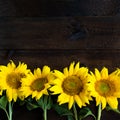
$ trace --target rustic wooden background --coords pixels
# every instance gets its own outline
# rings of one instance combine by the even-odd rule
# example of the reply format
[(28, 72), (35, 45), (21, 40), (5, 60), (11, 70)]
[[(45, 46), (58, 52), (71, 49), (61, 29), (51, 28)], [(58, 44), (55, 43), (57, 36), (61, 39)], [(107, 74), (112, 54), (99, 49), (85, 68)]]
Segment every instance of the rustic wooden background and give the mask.
[[(96, 67), (100, 69), (104, 66), (109, 68), (110, 72), (114, 70), (120, 66), (120, 19), (119, 14), (118, 1), (110, 3), (111, 7), (108, 9), (111, 9), (109, 13), (107, 10), (108, 15), (103, 14), (102, 17), (99, 10), (96, 14), (95, 10), (97, 10), (97, 3), (94, 2), (94, 11), (93, 13), (92, 9), (88, 16), (81, 8), (81, 4), (77, 5), (78, 1), (72, 0), (68, 1), (58, 0), (54, 1), (42, 0), (38, 2), (38, 0), (30, 1), (26, 0), (17, 1), (19, 0), (1, 0), (0, 3), (0, 64), (8, 64), (9, 60), (13, 60), (17, 64), (19, 60), (28, 64), (28, 68), (33, 69), (37, 67), (42, 67), (43, 65), (47, 65), (51, 67), (51, 69), (62, 69), (67, 66), (73, 61), (77, 62), (80, 61), (82, 65), (89, 67), (91, 71)], [(27, 111), (25, 107), (15, 107), (14, 116), (14, 120), (27, 120), (25, 119), (34, 120), (40, 120), (42, 115), (41, 114), (41, 110), (39, 109), (31, 111)], [(120, 116), (116, 113), (109, 111), (103, 111), (102, 120), (120, 120)], [(48, 120), (56, 120), (54, 119), (62, 120), (66, 119), (58, 116), (53, 110), (48, 112)], [(5, 120), (5, 118), (0, 118), (0, 120)], [(94, 118), (88, 118), (88, 120), (92, 120)], [(4, 114), (1, 110), (1, 113), (4, 117)], [(115, 6), (113, 9), (112, 5)], [(85, 5), (85, 3), (82, 4)], [(92, 16), (96, 15), (98, 16)]]

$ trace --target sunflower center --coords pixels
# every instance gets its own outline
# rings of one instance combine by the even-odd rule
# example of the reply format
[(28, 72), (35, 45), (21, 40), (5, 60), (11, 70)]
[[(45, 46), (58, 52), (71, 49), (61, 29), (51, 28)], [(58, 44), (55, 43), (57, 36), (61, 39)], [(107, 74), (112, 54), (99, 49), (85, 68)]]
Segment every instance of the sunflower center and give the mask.
[(62, 86), (63, 90), (66, 94), (73, 95), (71, 96), (79, 94), (82, 90), (83, 89), (83, 85), (81, 79), (80, 79), (76, 76), (70, 76), (68, 77), (63, 81)]
[(98, 93), (102, 96), (106, 97), (107, 96), (112, 96), (116, 90), (115, 88), (115, 84), (114, 86), (113, 82), (106, 80), (99, 80), (101, 81), (97, 81), (95, 84), (95, 88)]
[(45, 84), (48, 82), (47, 78), (39, 78), (35, 80), (34, 80), (31, 85), (30, 87), (32, 91), (38, 91), (39, 92), (45, 88)]
[[(21, 81), (20, 83), (21, 78), (25, 77), (25, 74), (23, 73), (10, 73), (12, 74), (8, 74), (6, 80), (6, 82), (8, 85), (9, 86), (13, 89), (17, 89), (21, 87)], [(24, 76), (23, 77), (23, 75), (24, 75)]]

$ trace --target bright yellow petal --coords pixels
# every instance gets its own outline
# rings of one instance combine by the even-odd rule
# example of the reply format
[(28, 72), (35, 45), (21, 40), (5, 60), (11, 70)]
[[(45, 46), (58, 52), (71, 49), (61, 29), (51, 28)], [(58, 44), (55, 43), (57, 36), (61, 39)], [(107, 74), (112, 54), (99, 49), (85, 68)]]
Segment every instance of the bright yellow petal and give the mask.
[(12, 60), (10, 60), (10, 61), (7, 65), (7, 67), (15, 69), (13, 68), (16, 68), (16, 66)]
[(86, 93), (81, 93), (80, 95), (80, 99), (81, 99), (83, 103), (88, 103), (89, 105), (89, 98), (85, 95), (84, 94)]
[(32, 98), (33, 98), (37, 95), (37, 91), (34, 91), (32, 94)]
[(6, 95), (9, 102), (13, 101), (12, 100), (12, 94), (13, 96), (12, 92), (12, 89), (7, 89), (6, 91)]
[(40, 77), (41, 75), (41, 69), (40, 68), (36, 68), (38, 69), (34, 70), (34, 76), (36, 77)]
[(116, 109), (118, 108), (118, 101), (116, 97), (109, 97), (108, 96), (107, 101), (111, 108)]
[(101, 80), (101, 75), (99, 71), (97, 70), (99, 69), (95, 69), (95, 74), (96, 80)]
[(101, 97), (102, 108), (103, 110), (106, 106), (106, 102), (107, 103), (105, 98), (103, 97)]
[(64, 93), (61, 93), (58, 97), (58, 101), (61, 105), (62, 104), (69, 102), (69, 98), (70, 96)]
[(107, 79), (108, 77), (108, 69), (104, 67), (101, 71), (101, 75), (102, 79)]
[(37, 94), (35, 98), (36, 98), (36, 100), (40, 99), (41, 98), (43, 94), (41, 92)]
[(100, 95), (96, 96), (96, 106), (98, 106), (101, 102), (100, 96), (98, 96)]
[(68, 106), (69, 109), (71, 109), (74, 102), (74, 100), (73, 96), (70, 96)]
[(50, 67), (46, 66), (44, 66), (42, 72), (42, 77), (46, 77), (50, 72)]
[(69, 72), (68, 73), (68, 68), (67, 67), (63, 69), (64, 75), (67, 76), (68, 76)]
[(80, 63), (78, 62), (75, 66), (74, 70), (74, 74), (76, 74), (78, 71), (80, 67)]
[(81, 109), (82, 106), (82, 102), (79, 96), (77, 95), (75, 95), (74, 98), (76, 102)]
[(57, 70), (54, 70), (55, 75), (54, 73), (54, 75), (60, 79), (64, 79), (65, 77), (63, 73)]
[(13, 99), (16, 103), (17, 98), (19, 95), (17, 92), (17, 90), (13, 89), (12, 94)]
[(54, 93), (51, 94), (58, 94), (62, 92), (62, 89), (60, 87), (55, 85), (56, 86), (52, 86), (49, 90)]
[(75, 63), (74, 62), (70, 64), (69, 71), (69, 76), (71, 76), (73, 74), (74, 66)]
[(62, 81), (62, 80), (58, 78), (56, 79), (52, 81), (54, 82), (51, 82), (55, 85), (59, 85), (57, 86), (61, 87)]

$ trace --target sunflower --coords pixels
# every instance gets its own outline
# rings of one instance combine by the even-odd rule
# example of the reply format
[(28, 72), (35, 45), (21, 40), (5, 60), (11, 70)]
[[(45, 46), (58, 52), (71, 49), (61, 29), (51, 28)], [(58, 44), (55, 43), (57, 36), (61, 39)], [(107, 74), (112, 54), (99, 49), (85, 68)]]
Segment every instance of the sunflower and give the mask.
[(79, 107), (81, 108), (81, 107), (86, 105), (87, 102), (89, 105), (89, 100), (91, 100), (91, 97), (89, 96), (90, 90), (89, 91), (90, 79), (90, 75), (88, 73), (88, 69), (85, 67), (80, 67), (80, 63), (78, 62), (75, 66), (75, 62), (74, 62), (70, 64), (69, 69), (67, 67), (63, 69), (63, 72), (57, 71), (59, 70), (54, 70), (54, 74), (56, 77), (55, 81), (54, 79), (53, 81), (53, 85), (50, 89), (53, 93), (53, 95), (58, 94), (58, 99), (59, 105), (66, 103), (68, 103), (68, 107), (70, 110), (75, 102), (76, 102)]
[(111, 108), (116, 109), (117, 109), (118, 105), (118, 101), (117, 98), (120, 98), (120, 79), (119, 74), (120, 76), (120, 71), (119, 69), (115, 71), (110, 74), (108, 74), (108, 69), (104, 67), (100, 72), (98, 69), (95, 69), (95, 73), (94, 75), (91, 71), (92, 78), (92, 82), (91, 85), (92, 83), (91, 87), (93, 88), (92, 91), (93, 89), (92, 94), (92, 96), (95, 97), (96, 103), (96, 105), (102, 104), (102, 108), (103, 110), (106, 106), (108, 104)]
[(39, 68), (35, 69), (34, 72), (35, 73), (28, 74), (30, 75), (26, 78), (28, 79), (22, 79), (22, 85), (21, 89), (22, 93), (25, 97), (25, 98), (29, 96), (33, 96), (31, 97), (34, 98), (37, 100), (41, 98), (43, 94), (48, 95), (48, 89), (50, 86), (50, 81), (52, 77), (51, 78), (51, 74), (50, 67), (46, 66), (44, 66), (42, 70)]
[(31, 70), (27, 69), (27, 65), (23, 63), (19, 62), (19, 66), (18, 64), (17, 68), (13, 61), (11, 61), (6, 65), (8, 66), (1, 65), (0, 68), (0, 78), (1, 82), (0, 83), (0, 87), (2, 91), (6, 91), (6, 95), (8, 99), (8, 100), (10, 103), (13, 99), (14, 103), (17, 99), (17, 97), (22, 98), (22, 97), (19, 90), (21, 86), (21, 80), (22, 78), (26, 78), (27, 74), (28, 75), (30, 71)]

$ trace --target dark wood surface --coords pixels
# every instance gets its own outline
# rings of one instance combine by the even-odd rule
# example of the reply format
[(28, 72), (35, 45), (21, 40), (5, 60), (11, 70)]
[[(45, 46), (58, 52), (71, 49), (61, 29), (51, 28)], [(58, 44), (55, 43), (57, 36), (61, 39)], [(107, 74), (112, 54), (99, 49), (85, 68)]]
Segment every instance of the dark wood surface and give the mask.
[[(68, 66), (73, 61), (77, 62), (80, 61), (82, 65), (89, 67), (91, 71), (96, 67), (100, 69), (104, 66), (108, 67), (110, 71), (114, 70), (120, 66), (120, 17), (107, 17), (102, 17), (46, 17), (48, 18), (40, 17), (10, 17), (1, 17), (0, 20), (0, 63), (6, 65), (12, 59), (16, 64), (19, 61), (25, 62), (29, 68), (33, 69), (37, 67), (41, 67), (44, 65), (49, 65), (53, 69), (58, 69), (62, 70), (64, 67)], [(41, 115), (40, 109), (35, 110), (31, 111), (27, 111), (24, 107), (22, 108), (16, 107), (14, 113), (15, 111), (14, 119), (21, 120), (27, 119), (31, 120), (35, 119), (37, 120), (41, 119)], [(117, 113), (111, 112), (103, 111), (102, 120), (120, 120), (120, 115), (116, 114)], [(48, 113), (49, 118), (47, 119), (50, 120), (57, 119), (62, 120), (67, 119), (63, 117), (59, 117), (52, 109)], [(94, 118), (88, 118), (88, 120), (92, 120)], [(35, 114), (36, 118), (33, 118)]]
[[(115, 3), (113, 4), (116, 9), (114, 9), (111, 5), (110, 12), (106, 9), (109, 16), (107, 16), (104, 10), (99, 6), (97, 10), (97, 4), (94, 0), (91, 2), (85, 3), (81, 1), (83, 0), (78, 1), (72, 0), (68, 1), (58, 0), (57, 1), (53, 0), (50, 1), (46, 0), (36, 0), (32, 1), (24, 0), (19, 1), (17, 0), (1, 0), (0, 3), (0, 64), (8, 64), (9, 60), (13, 60), (16, 64), (20, 61), (25, 62), (32, 70), (37, 67), (42, 67), (43, 65), (47, 65), (51, 67), (51, 69), (57, 69), (61, 70), (72, 62), (74, 61), (76, 62), (80, 61), (82, 65), (89, 67), (91, 71), (96, 67), (100, 69), (104, 66), (108, 67), (111, 72), (120, 66), (120, 25), (119, 8), (118, 8), (120, 3), (119, 0), (110, 0)], [(15, 106), (14, 115), (14, 120), (27, 120), (25, 119), (34, 120), (41, 120), (42, 113), (41, 109), (37, 109), (32, 111), (28, 111), (24, 106), (22, 107)], [(102, 116), (102, 120), (120, 120), (120, 115), (111, 111), (104, 110)], [(65, 120), (67, 118), (61, 117), (55, 113), (53, 109), (48, 112), (48, 120)], [(85, 16), (88, 15), (87, 11), (89, 11), (89, 15), (99, 15), (97, 16)], [(96, 114), (96, 108), (92, 107), (93, 110)], [(90, 6), (94, 6), (95, 8), (91, 10)], [(88, 118), (85, 120), (93, 120), (93, 118)], [(3, 116), (4, 116), (4, 112), (0, 111)], [(4, 118), (0, 120), (6, 120)], [(111, 16), (114, 14), (116, 16)], [(118, 2), (119, 4), (115, 4)], [(83, 10), (87, 10), (84, 12)], [(105, 16), (98, 16), (103, 15)]]
[(120, 67), (120, 26), (119, 17), (70, 17), (38, 18), (37, 17), (31, 18), (25, 18), (5, 17), (1, 17), (0, 21), (0, 47), (1, 51), (0, 56), (0, 63), (7, 63), (11, 58), (15, 61), (23, 61), (27, 63), (31, 67), (35, 66), (36, 67), (42, 66), (46, 64), (50, 65), (53, 68), (62, 68), (69, 65), (70, 62), (75, 61), (81, 61), (81, 63), (91, 68), (98, 67), (100, 68), (104, 66), (109, 67), (110, 70), (114, 70), (116, 67)]

